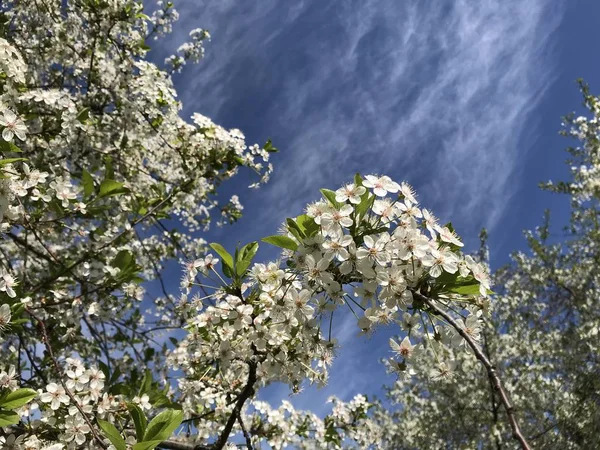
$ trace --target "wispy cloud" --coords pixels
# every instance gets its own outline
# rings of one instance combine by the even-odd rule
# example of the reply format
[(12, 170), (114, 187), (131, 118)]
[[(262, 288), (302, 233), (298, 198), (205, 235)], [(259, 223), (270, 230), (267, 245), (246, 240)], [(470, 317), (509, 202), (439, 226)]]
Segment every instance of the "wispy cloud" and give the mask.
[(410, 181), (421, 191), (421, 199), (446, 219), (458, 215), (468, 218), (473, 227), (493, 226), (500, 217), (511, 193), (510, 181), (527, 146), (521, 139), (530, 122), (530, 112), (552, 79), (551, 37), (561, 17), (557, 2), (538, 0), (502, 0), (430, 2), (408, 1), (306, 2), (239, 2), (219, 0), (211, 2), (179, 1), (182, 19), (176, 39), (183, 39), (185, 32), (196, 25), (209, 28), (214, 36), (205, 60), (198, 69), (188, 70), (180, 87), (187, 109), (204, 111), (246, 131), (252, 137), (274, 136), (284, 153), (276, 159), (276, 173), (271, 184), (260, 194), (277, 220), (296, 214), (305, 202), (315, 197), (317, 186), (335, 186), (348, 179), (354, 171), (379, 172)]
[[(172, 39), (175, 49), (190, 29), (200, 26), (209, 29), (214, 39), (208, 46), (206, 59), (196, 68), (190, 68), (176, 80), (187, 114), (199, 110), (226, 126), (242, 128), (251, 141), (272, 137), (282, 152), (274, 160), (276, 169), (272, 182), (255, 195), (245, 195), (249, 207), (240, 232), (254, 238), (274, 232), (284, 217), (298, 215), (305, 203), (316, 198), (319, 187), (335, 187), (351, 178), (353, 172), (382, 173), (415, 184), (423, 203), (444, 219), (456, 221), (462, 234), (474, 236), (481, 226), (493, 228), (502, 216), (514, 190), (521, 160), (528, 149), (527, 134), (532, 128), (532, 112), (552, 80), (552, 36), (561, 19), (563, 1), (543, 0), (454, 0), (430, 2), (413, 0), (293, 1), (262, 0), (258, 2), (178, 0), (182, 18)], [(336, 364), (362, 378), (368, 371), (364, 363), (356, 364), (356, 354), (347, 351)], [(364, 387), (345, 379), (347, 392)]]

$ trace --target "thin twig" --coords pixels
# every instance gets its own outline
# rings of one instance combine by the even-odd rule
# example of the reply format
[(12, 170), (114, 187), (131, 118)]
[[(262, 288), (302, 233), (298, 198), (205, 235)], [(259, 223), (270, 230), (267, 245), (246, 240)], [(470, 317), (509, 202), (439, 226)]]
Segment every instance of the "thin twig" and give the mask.
[(237, 412), (237, 419), (239, 424), (241, 428), (246, 442), (246, 446), (248, 450), (253, 450), (253, 448), (251, 438), (244, 424), (241, 414), (241, 412)]
[(94, 426), (81, 406), (78, 401), (68, 388), (63, 378), (62, 370), (55, 357), (51, 346), (44, 321), (38, 317), (28, 309), (25, 310), (39, 323), (42, 334), (43, 341), (57, 373), (59, 376), (59, 380), (66, 394), (80, 413), (89, 427), (94, 438), (104, 450), (108, 448), (108, 447), (98, 434)]

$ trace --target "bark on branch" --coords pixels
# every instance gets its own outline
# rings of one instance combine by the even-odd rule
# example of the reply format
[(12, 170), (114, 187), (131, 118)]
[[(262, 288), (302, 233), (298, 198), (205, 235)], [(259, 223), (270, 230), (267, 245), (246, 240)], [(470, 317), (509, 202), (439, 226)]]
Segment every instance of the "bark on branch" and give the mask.
[(515, 414), (514, 409), (509, 399), (508, 395), (498, 374), (494, 366), (484, 353), (478, 344), (453, 317), (437, 305), (435, 301), (425, 296), (418, 292), (413, 292), (414, 296), (425, 304), (454, 328), (457, 332), (467, 343), (474, 353), (476, 357), (484, 366), (487, 372), (488, 378), (498, 392), (500, 399), (505, 411), (512, 430), (512, 437), (519, 442), (522, 450), (532, 450), (522, 433)]

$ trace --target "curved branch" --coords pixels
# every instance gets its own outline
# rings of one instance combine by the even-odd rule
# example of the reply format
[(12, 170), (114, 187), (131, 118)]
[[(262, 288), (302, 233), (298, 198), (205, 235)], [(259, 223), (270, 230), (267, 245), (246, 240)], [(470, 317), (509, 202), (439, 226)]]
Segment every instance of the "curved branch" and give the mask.
[(513, 438), (519, 442), (522, 450), (532, 450), (522, 433), (515, 414), (514, 409), (508, 397), (508, 395), (498, 374), (494, 366), (482, 351), (480, 347), (470, 335), (443, 309), (436, 305), (435, 301), (418, 292), (412, 292), (415, 297), (427, 305), (437, 314), (441, 316), (447, 323), (451, 325), (466, 342), (473, 351), (476, 357), (485, 366), (490, 381), (498, 392), (499, 396), (508, 418), (512, 431)]

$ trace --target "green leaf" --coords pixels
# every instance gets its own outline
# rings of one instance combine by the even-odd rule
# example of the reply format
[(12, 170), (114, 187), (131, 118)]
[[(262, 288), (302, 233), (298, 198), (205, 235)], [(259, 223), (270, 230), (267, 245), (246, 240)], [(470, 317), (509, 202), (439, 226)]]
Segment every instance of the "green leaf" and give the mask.
[(448, 290), (446, 291), (462, 295), (477, 295), (480, 293), (479, 286), (480, 286), (478, 282), (471, 284), (458, 286), (454, 286), (446, 289)]
[(94, 184), (93, 179), (89, 172), (87, 170), (83, 169), (81, 182), (84, 192), (84, 198), (89, 198), (94, 191)]
[[(105, 379), (108, 380), (110, 379), (110, 372), (108, 367), (104, 362), (100, 361), (98, 363), (100, 369), (103, 373), (105, 375)], [(110, 385), (110, 382), (109, 383)]]
[(277, 148), (272, 145), (272, 142), (269, 138), (263, 147), (263, 149), (269, 153), (275, 153), (279, 151)]
[(158, 390), (154, 390), (148, 393), (149, 397), (149, 401), (152, 406), (156, 408), (165, 407), (171, 407), (174, 409), (181, 409), (179, 408), (173, 408), (172, 403), (168, 397), (162, 392), (156, 391)]
[(110, 196), (118, 195), (123, 194), (130, 191), (121, 183), (114, 180), (109, 179), (105, 179), (100, 185), (99, 196), (100, 198)]
[(331, 205), (333, 205), (336, 209), (340, 209), (344, 204), (336, 201), (335, 198), (335, 192), (327, 189), (321, 189), (320, 191), (325, 199), (329, 201)]
[(13, 317), (17, 317), (21, 315), (25, 308), (25, 306), (24, 304), (19, 302), (20, 303), (16, 303), (11, 306), (11, 312)]
[(98, 424), (104, 433), (104, 434), (115, 447), (118, 450), (126, 450), (126, 443), (125, 441), (115, 426), (109, 422), (99, 419), (98, 420)]
[(12, 411), (2, 410), (0, 410), (0, 428), (12, 425), (18, 424), (20, 420), (20, 418), (18, 414)]
[(148, 392), (151, 388), (153, 379), (152, 374), (152, 372), (148, 369), (146, 369), (140, 385), (139, 392), (140, 397), (143, 394)]
[(15, 409), (20, 407), (26, 404), (30, 401), (37, 396), (37, 392), (31, 389), (23, 388), (5, 394), (0, 397), (0, 407), (7, 409)]
[(251, 242), (240, 249), (236, 258), (236, 273), (238, 277), (243, 276), (250, 265), (253, 259), (257, 252), (259, 245), (257, 242)]
[(19, 319), (11, 320), (10, 325), (12, 327), (17, 325), (21, 325), (30, 322), (30, 319), (25, 318), (21, 318)]
[(119, 367), (117, 365), (114, 369), (112, 374), (108, 382), (109, 385), (113, 385), (117, 383), (118, 380), (121, 375), (121, 371)]
[(5, 159), (0, 159), (0, 167), (3, 166), (16, 162), (23, 161), (28, 161), (28, 159), (26, 158), (7, 158)]
[(278, 247), (291, 250), (296, 251), (299, 245), (292, 239), (286, 236), (276, 235), (265, 237), (265, 238), (261, 239), (262, 241)]
[(134, 450), (152, 450), (157, 447), (157, 446), (163, 442), (163, 440), (152, 440), (154, 441), (141, 442), (134, 444), (132, 448)]
[(89, 117), (90, 108), (88, 107), (84, 107), (83, 109), (79, 111), (76, 117), (77, 120), (81, 123), (85, 123), (85, 122)]
[(312, 237), (317, 234), (320, 229), (320, 225), (315, 222), (313, 218), (305, 214), (296, 217), (295, 222), (306, 237)]
[(132, 391), (130, 386), (127, 384), (122, 382), (120, 383), (116, 383), (111, 386), (109, 390), (110, 395), (111, 394), (120, 395), (132, 395)]
[(183, 419), (183, 412), (180, 410), (167, 410), (162, 412), (152, 419), (148, 425), (146, 432), (144, 436), (144, 441), (163, 440), (168, 439), (175, 430), (181, 423)]
[[(221, 258), (223, 265), (223, 271), (225, 275), (231, 277), (233, 273), (233, 269), (234, 265), (232, 255), (227, 252), (223, 246), (217, 243), (211, 243), (210, 246)], [(229, 270), (229, 274), (225, 271), (226, 266)]]
[(142, 441), (146, 430), (147, 424), (147, 420), (144, 413), (140, 407), (134, 403), (128, 402), (127, 406), (130, 413), (135, 426), (136, 432), (136, 436), (138, 441)]
[(288, 230), (300, 241), (302, 241), (305, 237), (304, 231), (302, 230), (294, 220), (290, 218), (286, 218), (286, 222), (288, 226)]
[(434, 286), (434, 292), (449, 292), (464, 295), (479, 295), (480, 283), (472, 276), (464, 277), (460, 276), (458, 272), (454, 274), (444, 272), (436, 279), (436, 283)]
[(335, 427), (333, 420), (328, 415), (324, 421), (326, 428), (325, 430), (324, 441), (328, 443), (333, 443), (338, 448), (341, 444), (341, 437)]
[(356, 173), (354, 177), (354, 184), (357, 186), (362, 186), (363, 184), (363, 180), (360, 174), (358, 173)]
[(458, 281), (454, 285), (446, 286), (446, 291), (451, 292), (462, 295), (479, 295), (479, 281), (474, 279), (470, 279), (472, 280)]
[(443, 226), (446, 227), (450, 230), (449, 231), (456, 233), (455, 232), (455, 230), (451, 222), (448, 222), (448, 223)]
[(232, 268), (227, 265), (222, 265), (223, 273), (227, 278), (232, 279), (234, 274), (233, 272), (233, 268)]
[(363, 217), (372, 206), (375, 200), (375, 196), (370, 194), (368, 190), (361, 196), (361, 202), (356, 206), (355, 211), (358, 222), (362, 216)]
[(134, 264), (134, 258), (131, 252), (127, 250), (121, 250), (116, 256), (111, 263), (111, 266), (118, 268), (122, 271), (126, 270), (129, 267)]
[(103, 177), (107, 180), (112, 180), (114, 177), (114, 170), (112, 162), (112, 157), (108, 155), (106, 155), (103, 159), (103, 161), (105, 165), (105, 177)]
[(12, 142), (10, 142), (0, 139), (0, 151), (3, 152), (22, 153), (22, 150), (16, 145)]

